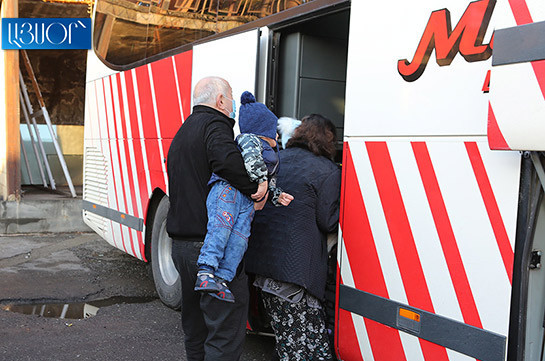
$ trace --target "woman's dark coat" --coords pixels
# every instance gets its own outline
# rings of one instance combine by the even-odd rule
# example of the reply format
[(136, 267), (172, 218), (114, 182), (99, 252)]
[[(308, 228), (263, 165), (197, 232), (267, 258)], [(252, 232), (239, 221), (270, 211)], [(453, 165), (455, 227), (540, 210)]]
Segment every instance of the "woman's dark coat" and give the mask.
[(326, 235), (337, 230), (339, 217), (340, 184), (341, 180), (340, 169), (336, 164), (324, 157), (318, 156), (303, 148), (293, 147), (279, 152), (280, 162), (277, 184), (284, 191), (295, 197), (288, 207), (275, 207), (268, 202), (263, 210), (256, 212), (245, 262), (247, 272), (302, 286), (311, 294), (321, 300), (323, 299), (327, 274), (327, 250)]

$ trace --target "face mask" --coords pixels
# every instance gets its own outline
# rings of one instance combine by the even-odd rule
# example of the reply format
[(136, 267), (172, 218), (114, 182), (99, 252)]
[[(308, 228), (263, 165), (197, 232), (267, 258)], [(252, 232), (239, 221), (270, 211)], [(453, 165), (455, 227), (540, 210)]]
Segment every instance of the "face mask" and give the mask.
[(230, 118), (235, 119), (236, 115), (236, 104), (234, 99), (232, 99), (232, 110), (229, 115)]

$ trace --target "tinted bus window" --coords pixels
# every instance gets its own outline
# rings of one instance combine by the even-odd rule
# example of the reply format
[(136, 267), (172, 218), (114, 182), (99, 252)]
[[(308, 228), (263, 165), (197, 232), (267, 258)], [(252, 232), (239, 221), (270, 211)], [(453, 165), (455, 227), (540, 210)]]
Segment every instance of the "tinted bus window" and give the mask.
[(94, 44), (97, 55), (107, 63), (122, 68), (126, 66), (177, 47), (189, 44), (209, 36), (235, 28), (256, 20), (303, 4), (314, 0), (97, 0), (94, 30)]

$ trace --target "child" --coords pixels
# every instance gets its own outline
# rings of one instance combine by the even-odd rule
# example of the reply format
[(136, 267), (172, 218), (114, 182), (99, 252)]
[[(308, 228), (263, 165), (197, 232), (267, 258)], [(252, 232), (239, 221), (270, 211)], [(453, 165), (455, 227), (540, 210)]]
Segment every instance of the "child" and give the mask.
[[(216, 174), (212, 174), (209, 184), (211, 188), (207, 200), (207, 208), (208, 216), (207, 233), (197, 263), (198, 269), (195, 291), (204, 291), (221, 300), (234, 303), (235, 299), (227, 285), (234, 277), (239, 264), (247, 248), (247, 244), (254, 213), (254, 202)], [(276, 132), (278, 119), (264, 104), (256, 102), (255, 97), (249, 92), (245, 91), (241, 97), (239, 124), (241, 133), (236, 140), (241, 150), (249, 177), (253, 181), (260, 183), (268, 181), (268, 188), (272, 196), (271, 200), (276, 206), (289, 205), (293, 197), (276, 187), (276, 175), (279, 161), (276, 140)]]

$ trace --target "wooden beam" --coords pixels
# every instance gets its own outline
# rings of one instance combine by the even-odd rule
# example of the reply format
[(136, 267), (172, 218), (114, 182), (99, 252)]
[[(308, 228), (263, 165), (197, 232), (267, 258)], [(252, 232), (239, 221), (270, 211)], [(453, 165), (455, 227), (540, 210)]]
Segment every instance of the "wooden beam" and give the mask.
[[(5, 183), (1, 193), (4, 199), (9, 200), (19, 200), (21, 193), (20, 152), (20, 119), (19, 96), (19, 50), (4, 50), (4, 57), (5, 117), (5, 128), (0, 130), (5, 142), (5, 164), (1, 165), (5, 168)], [(18, 17), (18, 0), (3, 0), (1, 9), (2, 13), (2, 18), (14, 18)]]

